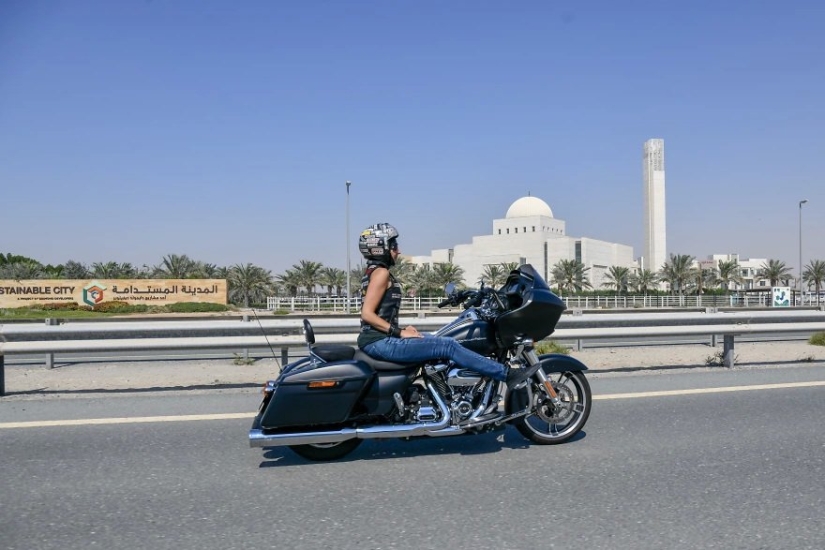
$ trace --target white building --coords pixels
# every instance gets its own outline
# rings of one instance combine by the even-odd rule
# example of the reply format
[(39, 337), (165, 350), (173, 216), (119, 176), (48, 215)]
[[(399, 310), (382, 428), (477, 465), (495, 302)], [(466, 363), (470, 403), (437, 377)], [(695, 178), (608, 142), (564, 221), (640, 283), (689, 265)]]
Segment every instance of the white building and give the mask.
[(731, 285), (730, 290), (748, 290), (757, 289), (770, 290), (770, 280), (764, 278), (760, 276), (763, 266), (768, 263), (768, 259), (757, 258), (745, 259), (740, 259), (739, 254), (715, 254), (709, 256), (704, 260), (698, 260), (696, 263), (703, 269), (711, 269), (719, 273), (718, 265), (720, 261), (730, 262), (731, 261), (736, 261), (740, 268), (740, 275), (742, 278), (742, 283)]
[(600, 290), (605, 281), (604, 276), (611, 266), (627, 267), (632, 269), (637, 267), (631, 246), (583, 237), (579, 238), (567, 236), (564, 221), (553, 217), (553, 213), (549, 205), (537, 197), (527, 196), (515, 201), (508, 209), (505, 218), (493, 220), (493, 234), (473, 237), (471, 244), (459, 244), (450, 249), (433, 250), (429, 256), (415, 256), (407, 258), (414, 264), (419, 265), (450, 262), (464, 269), (464, 282), (471, 287), (476, 287), (486, 266), (514, 262), (531, 264), (552, 284), (551, 275), (553, 266), (561, 260), (578, 260), (591, 269), (586, 273), (593, 289)]
[(642, 267), (655, 273), (659, 271), (668, 260), (666, 249), (666, 216), (665, 183), (664, 139), (650, 139), (645, 142), (643, 148), (644, 218), (644, 246), (642, 262)]

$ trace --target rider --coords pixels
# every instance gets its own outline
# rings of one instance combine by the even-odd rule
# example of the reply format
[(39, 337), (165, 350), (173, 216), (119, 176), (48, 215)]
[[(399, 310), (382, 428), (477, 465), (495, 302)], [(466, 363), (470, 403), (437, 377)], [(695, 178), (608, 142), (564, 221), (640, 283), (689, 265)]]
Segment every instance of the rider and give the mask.
[(402, 295), (401, 285), (389, 271), (399, 254), (398, 231), (389, 223), (378, 223), (366, 228), (361, 234), (359, 240), (359, 250), (367, 261), (367, 266), (361, 282), (362, 307), (361, 312), (361, 328), (357, 342), (360, 349), (376, 359), (401, 363), (411, 363), (437, 359), (449, 359), (464, 367), (478, 372), (495, 380), (506, 382), (508, 389), (512, 389), (524, 382), (538, 370), (539, 364), (526, 368), (512, 368), (467, 349), (454, 339), (419, 333), (415, 326), (398, 327), (398, 316)]

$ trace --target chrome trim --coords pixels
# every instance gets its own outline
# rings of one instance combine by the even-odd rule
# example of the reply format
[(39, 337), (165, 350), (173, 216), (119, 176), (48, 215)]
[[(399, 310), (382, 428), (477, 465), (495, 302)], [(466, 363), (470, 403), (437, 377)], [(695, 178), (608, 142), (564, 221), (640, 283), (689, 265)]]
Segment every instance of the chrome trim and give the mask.
[(373, 426), (353, 429), (349, 428), (338, 431), (290, 433), (286, 434), (264, 434), (262, 429), (251, 429), (248, 436), (250, 447), (259, 447), (332, 443), (337, 443), (351, 439), (374, 439), (408, 437), (424, 435), (430, 436), (453, 435), (464, 433), (463, 429), (456, 428), (450, 433), (445, 432), (450, 423), (450, 413), (449, 409), (431, 383), (427, 382), (428, 390), (435, 401), (441, 414), (441, 420), (437, 422), (425, 422), (416, 424)]

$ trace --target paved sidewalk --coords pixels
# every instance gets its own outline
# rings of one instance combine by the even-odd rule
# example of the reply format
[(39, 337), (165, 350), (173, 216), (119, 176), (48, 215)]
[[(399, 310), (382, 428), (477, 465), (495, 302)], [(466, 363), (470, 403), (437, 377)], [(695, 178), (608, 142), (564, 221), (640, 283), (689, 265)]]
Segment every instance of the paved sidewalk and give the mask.
[[(262, 359), (251, 365), (237, 365), (228, 360), (158, 361), (71, 364), (50, 369), (42, 365), (23, 366), (19, 365), (6, 366), (6, 399), (58, 396), (64, 397), (135, 392), (198, 391), (211, 390), (254, 389), (262, 386), (265, 381), (278, 375), (278, 363), (273, 359)], [(718, 363), (723, 346), (712, 347), (705, 345), (664, 345), (588, 349), (570, 354), (587, 364), (593, 375), (603, 372), (635, 372), (647, 370), (682, 368), (708, 368), (708, 361)], [(811, 345), (801, 342), (737, 343), (735, 349), (737, 367), (743, 367), (816, 363), (825, 363), (825, 347)]]

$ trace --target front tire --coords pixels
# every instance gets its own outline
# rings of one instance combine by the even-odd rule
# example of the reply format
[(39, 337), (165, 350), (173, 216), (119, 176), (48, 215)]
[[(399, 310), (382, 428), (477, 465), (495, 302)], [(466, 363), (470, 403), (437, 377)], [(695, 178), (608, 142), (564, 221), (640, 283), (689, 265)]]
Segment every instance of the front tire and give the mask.
[[(558, 373), (545, 372), (562, 402), (559, 407), (554, 406), (540, 385), (533, 381), (532, 392), (531, 414), (514, 420), (514, 424), (522, 435), (535, 443), (547, 445), (564, 443), (576, 435), (584, 426), (588, 419), (592, 404), (591, 388), (583, 372), (577, 371), (569, 371)], [(521, 410), (527, 407), (528, 392), (524, 389), (511, 394), (509, 411), (513, 412)]]
[(326, 461), (340, 459), (356, 449), (361, 444), (363, 440), (359, 439), (349, 439), (341, 442), (317, 444), (296, 445), (288, 446), (292, 451), (306, 459), (313, 461)]

